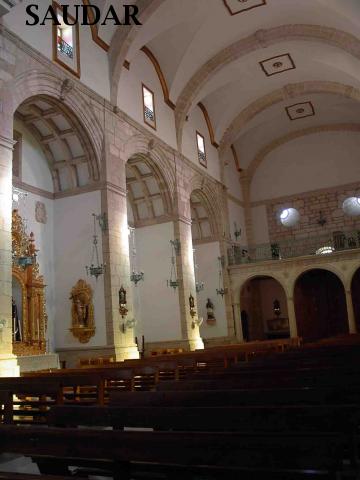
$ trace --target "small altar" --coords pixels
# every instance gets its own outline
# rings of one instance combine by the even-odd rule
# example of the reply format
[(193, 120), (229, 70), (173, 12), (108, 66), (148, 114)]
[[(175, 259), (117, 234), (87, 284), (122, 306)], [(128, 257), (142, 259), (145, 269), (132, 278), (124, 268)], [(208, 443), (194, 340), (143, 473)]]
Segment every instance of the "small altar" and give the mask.
[(20, 370), (20, 374), (26, 372), (53, 369), (59, 369), (59, 356), (54, 353), (47, 353), (46, 341), (48, 317), (46, 311), (46, 297), (45, 293), (46, 285), (40, 271), (37, 256), (38, 251), (35, 245), (34, 233), (26, 234), (26, 224), (16, 209), (12, 212), (12, 326), (13, 354), (16, 358), (17, 364)]

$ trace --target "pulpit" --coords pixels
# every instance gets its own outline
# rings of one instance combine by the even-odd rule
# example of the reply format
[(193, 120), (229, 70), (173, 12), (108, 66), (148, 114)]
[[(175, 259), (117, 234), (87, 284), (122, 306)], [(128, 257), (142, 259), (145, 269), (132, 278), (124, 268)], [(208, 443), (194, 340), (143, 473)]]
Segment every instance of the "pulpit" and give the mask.
[(39, 274), (39, 266), (37, 262), (37, 252), (33, 233), (27, 234), (24, 222), (18, 211), (13, 209), (12, 220), (12, 266), (13, 288), (13, 353), (18, 356), (24, 356), (41, 355), (46, 353), (46, 338), (47, 320), (45, 294), (45, 286), (43, 277)]

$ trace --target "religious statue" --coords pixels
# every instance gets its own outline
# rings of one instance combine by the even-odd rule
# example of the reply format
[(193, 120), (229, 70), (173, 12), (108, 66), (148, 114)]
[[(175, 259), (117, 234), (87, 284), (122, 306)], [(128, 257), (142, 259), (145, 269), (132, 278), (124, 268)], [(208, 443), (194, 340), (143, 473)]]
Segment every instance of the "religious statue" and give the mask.
[(190, 314), (192, 318), (196, 315), (195, 305), (195, 301), (193, 296), (194, 295), (190, 294), (189, 298)]
[(76, 285), (72, 288), (70, 298), (72, 302), (71, 312), (72, 316), (72, 326), (70, 330), (76, 338), (78, 338), (81, 343), (87, 343), (95, 333), (94, 316), (94, 308), (92, 300), (93, 298), (93, 292), (91, 286), (87, 284), (84, 280), (79, 280)]
[(208, 298), (207, 301), (206, 305), (207, 315), (207, 321), (206, 321), (208, 325), (215, 325), (216, 323), (216, 319), (214, 313), (214, 306), (210, 298)]
[(127, 305), (127, 293), (124, 287), (122, 285), (119, 291), (119, 311), (123, 319), (127, 314), (128, 312)]

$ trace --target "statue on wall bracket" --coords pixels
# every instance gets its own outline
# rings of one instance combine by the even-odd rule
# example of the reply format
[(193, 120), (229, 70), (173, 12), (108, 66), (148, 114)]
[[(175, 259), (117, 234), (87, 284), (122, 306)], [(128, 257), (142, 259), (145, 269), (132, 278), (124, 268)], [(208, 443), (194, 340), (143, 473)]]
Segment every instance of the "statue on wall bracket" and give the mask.
[(74, 336), (82, 343), (88, 343), (95, 334), (96, 330), (94, 320), (93, 292), (91, 287), (88, 283), (81, 279), (80, 279), (72, 289), (71, 292), (70, 299), (72, 303), (71, 309), (72, 323), (70, 330)]

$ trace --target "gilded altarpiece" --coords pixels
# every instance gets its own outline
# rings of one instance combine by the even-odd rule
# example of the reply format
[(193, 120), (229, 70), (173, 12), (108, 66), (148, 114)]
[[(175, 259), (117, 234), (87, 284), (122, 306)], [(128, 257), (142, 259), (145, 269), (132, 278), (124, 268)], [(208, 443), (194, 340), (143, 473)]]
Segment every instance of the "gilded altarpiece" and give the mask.
[[(44, 278), (40, 275), (36, 255), (37, 252), (33, 233), (27, 234), (23, 220), (17, 210), (13, 210), (12, 219), (12, 267), (13, 283), (16, 282), (20, 285), (22, 299), (20, 308), (21, 310), (21, 319), (17, 330), (21, 329), (21, 335), (13, 335), (13, 353), (18, 356), (31, 355), (38, 355), (46, 353), (46, 339), (47, 321)], [(15, 330), (14, 323), (15, 319), (13, 313), (13, 329)]]

